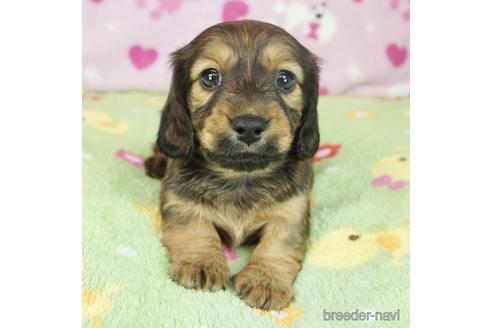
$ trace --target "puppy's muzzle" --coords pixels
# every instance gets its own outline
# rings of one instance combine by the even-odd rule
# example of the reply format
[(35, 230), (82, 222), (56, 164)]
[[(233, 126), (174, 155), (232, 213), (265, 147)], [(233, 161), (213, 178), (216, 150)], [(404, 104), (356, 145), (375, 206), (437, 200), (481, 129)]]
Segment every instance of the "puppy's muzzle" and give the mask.
[(240, 141), (247, 144), (249, 146), (254, 143), (262, 139), (264, 133), (267, 128), (267, 124), (266, 120), (260, 117), (256, 116), (244, 115), (246, 116), (238, 116), (232, 120), (232, 127), (235, 132), (236, 138)]

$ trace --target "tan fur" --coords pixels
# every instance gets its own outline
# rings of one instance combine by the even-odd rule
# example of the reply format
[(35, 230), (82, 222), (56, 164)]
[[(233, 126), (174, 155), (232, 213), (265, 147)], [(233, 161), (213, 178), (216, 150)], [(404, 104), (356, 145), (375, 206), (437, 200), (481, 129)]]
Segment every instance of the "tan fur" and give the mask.
[(204, 105), (209, 101), (213, 94), (213, 93), (203, 89), (203, 87), (201, 86), (199, 81), (197, 81), (192, 84), (191, 90), (188, 97), (188, 105), (191, 111), (194, 111), (200, 107)]
[[(302, 235), (302, 218), (307, 209), (307, 195), (299, 195), (286, 202), (278, 204), (269, 210), (263, 212), (264, 216), (268, 213), (269, 220), (265, 224), (262, 239), (254, 251), (249, 263), (234, 279), (234, 287), (241, 297), (249, 304), (255, 307), (264, 307), (274, 309), (286, 307), (292, 297), (292, 291), (291, 287), (301, 267), (301, 262), (305, 252), (306, 243)], [(286, 243), (290, 238), (303, 240), (299, 243)]]
[[(288, 119), (280, 108), (275, 105), (267, 105), (249, 106), (245, 108), (239, 108), (235, 107), (227, 101), (221, 101), (214, 109), (212, 113), (204, 123), (203, 128), (197, 132), (204, 148), (209, 149), (214, 149), (216, 139), (218, 135), (231, 133), (230, 122), (238, 111), (242, 116), (246, 114), (255, 115), (259, 115), (269, 122), (269, 128), (266, 132), (264, 141), (270, 136), (276, 138), (281, 151), (287, 151), (292, 143), (294, 130), (298, 127), (296, 126), (291, 129)], [(257, 145), (261, 145), (260, 141)]]
[(222, 167), (219, 165), (213, 163), (209, 163), (205, 166), (210, 170), (220, 174), (223, 178), (237, 178), (246, 176), (253, 177), (261, 177), (271, 173), (279, 167), (279, 163), (274, 162), (269, 165), (264, 169), (260, 171), (257, 170), (245, 173)]
[[(279, 148), (283, 151), (287, 151), (292, 143), (293, 137), (293, 129), (290, 127), (288, 118), (285, 115), (281, 109), (276, 106), (270, 106), (265, 110), (268, 114), (266, 117), (269, 122), (270, 129), (267, 132), (276, 138), (279, 144)], [(298, 127), (295, 125), (294, 129)]]
[[(227, 232), (232, 239), (233, 247), (241, 244), (246, 236), (259, 229), (263, 231), (262, 238), (252, 255), (250, 263), (234, 280), (235, 288), (248, 304), (259, 307), (269, 298), (268, 308), (281, 308), (288, 305), (291, 297), (291, 286), (300, 268), (305, 249), (305, 242), (302, 235), (304, 222), (309, 200), (308, 194), (301, 194), (283, 202), (277, 203), (273, 202), (266, 206), (245, 211), (230, 205), (215, 208), (185, 200), (171, 193), (166, 193), (164, 209), (172, 207), (184, 216), (193, 218), (193, 224), (185, 225), (166, 222), (163, 231), (163, 242), (173, 258), (171, 272), (172, 277), (183, 285), (192, 288), (198, 287), (209, 290), (215, 290), (224, 287), (227, 280), (225, 276), (227, 266), (221, 251), (221, 242), (218, 234), (214, 228), (215, 225)], [(208, 278), (201, 282), (200, 271), (205, 269)], [(299, 243), (285, 243), (290, 238), (303, 240)]]
[[(236, 115), (258, 115), (270, 122), (268, 133), (277, 138), (281, 151), (286, 151), (292, 143), (294, 130), (297, 126), (290, 128), (288, 119), (278, 105), (252, 103), (248, 104), (236, 104), (223, 100), (217, 104), (209, 118), (205, 121), (202, 129), (197, 132), (200, 139), (206, 149), (213, 150), (217, 135), (230, 133), (230, 122)], [(211, 99), (213, 92), (206, 90), (201, 86), (199, 81), (201, 72), (209, 68), (214, 68), (225, 74), (236, 63), (237, 59), (231, 48), (223, 42), (214, 39), (204, 47), (203, 54), (196, 60), (191, 69), (191, 79), (193, 83), (188, 98), (189, 107), (192, 112), (204, 105)], [(281, 70), (288, 70), (294, 73), (297, 82), (294, 90), (281, 96), (289, 107), (301, 112), (303, 107), (303, 97), (300, 85), (304, 79), (303, 70), (293, 57), (288, 47), (284, 43), (276, 42), (266, 46), (261, 55), (263, 64), (274, 74)], [(249, 41), (248, 30), (243, 31), (245, 44)]]
[(272, 43), (274, 44), (267, 45), (263, 52), (262, 57), (263, 62), (268, 69), (273, 72), (277, 72), (281, 70), (288, 70), (295, 74), (297, 82), (297, 84), (292, 92), (282, 95), (282, 97), (289, 106), (299, 111), (301, 111), (303, 107), (303, 103), (302, 92), (299, 85), (303, 83), (304, 79), (304, 75), (302, 69), (292, 56), (288, 48), (282, 43)]
[(235, 63), (237, 59), (231, 48), (224, 43), (219, 41), (209, 42), (204, 48), (202, 56), (196, 60), (191, 69), (190, 78), (193, 82), (192, 88), (188, 98), (188, 102), (189, 106), (192, 111), (207, 103), (213, 94), (209, 90), (205, 90), (201, 87), (199, 79), (202, 72), (206, 69), (212, 68), (221, 71), (228, 71)]
[[(313, 173), (310, 158), (317, 148), (319, 141), (316, 111), (318, 84), (318, 69), (315, 56), (284, 31), (270, 24), (251, 21), (218, 24), (206, 30), (188, 45), (173, 54), (174, 71), (172, 92), (168, 98), (162, 117), (154, 156), (144, 161), (148, 176), (162, 179), (160, 202), (161, 215), (166, 218), (163, 222), (161, 238), (169, 253), (171, 278), (185, 287), (213, 291), (226, 287), (230, 277), (227, 263), (222, 252), (222, 243), (235, 246), (254, 241), (258, 242), (248, 265), (232, 279), (234, 288), (247, 305), (268, 310), (279, 310), (287, 306), (293, 297), (292, 285), (302, 265), (309, 228), (309, 198)], [(267, 127), (257, 133), (261, 136), (253, 143), (247, 143), (239, 138), (240, 131), (234, 125), (240, 116), (254, 117)], [(282, 69), (295, 74), (295, 89), (282, 91), (276, 84), (275, 76)], [(206, 89), (201, 82), (203, 70), (216, 69), (222, 77), (222, 84)]]
[(292, 56), (289, 48), (283, 43), (273, 43), (266, 46), (262, 54), (262, 60), (264, 64), (269, 70), (274, 72), (282, 69), (290, 71), (294, 73), (298, 81), (302, 83), (304, 79), (304, 75), (302, 69)]
[(215, 145), (216, 137), (218, 135), (226, 133), (232, 133), (231, 130), (229, 121), (232, 119), (233, 115), (232, 111), (232, 107), (227, 101), (223, 101), (216, 106), (208, 119), (204, 123), (203, 129), (197, 131), (199, 137), (201, 141), (204, 148), (209, 149), (213, 149)]
[(191, 79), (193, 80), (197, 79), (202, 71), (207, 68), (215, 68), (222, 71), (226, 71), (230, 69), (235, 63), (237, 59), (235, 54), (233, 50), (227, 45), (223, 42), (219, 41), (209, 41), (203, 49), (200, 57), (193, 65), (191, 69)]
[[(212, 291), (224, 288), (229, 278), (229, 272), (227, 264), (222, 252), (221, 243), (220, 239), (215, 229), (208, 221), (202, 220), (198, 220), (194, 225), (181, 225), (164, 223), (162, 238), (163, 243), (168, 249), (171, 259), (171, 277), (182, 285), (189, 288), (199, 288)], [(189, 240), (193, 240), (192, 244)]]
[(290, 227), (295, 227), (302, 220), (308, 205), (308, 194), (302, 194), (294, 197), (284, 202), (278, 203), (272, 202), (270, 205), (246, 211), (230, 205), (219, 206), (217, 209), (210, 206), (189, 201), (170, 192), (165, 194), (166, 200), (163, 209), (173, 207), (177, 210), (184, 216), (193, 217), (195, 221), (206, 222), (220, 226), (230, 233), (233, 238), (234, 246), (241, 244), (247, 234), (263, 226), (267, 227), (266, 233), (273, 236), (289, 232)]
[(301, 89), (299, 85), (296, 85), (294, 89), (290, 93), (286, 94), (283, 94), (282, 97), (288, 106), (295, 109), (300, 112), (301, 112), (304, 105), (303, 100), (302, 93)]

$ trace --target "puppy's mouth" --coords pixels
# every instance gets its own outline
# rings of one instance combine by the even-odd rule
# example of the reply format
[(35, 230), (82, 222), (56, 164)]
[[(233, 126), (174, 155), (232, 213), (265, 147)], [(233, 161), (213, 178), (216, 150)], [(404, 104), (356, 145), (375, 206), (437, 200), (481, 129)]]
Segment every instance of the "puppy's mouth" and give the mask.
[(279, 161), (285, 158), (286, 155), (279, 152), (278, 147), (276, 142), (272, 140), (250, 147), (238, 143), (227, 138), (221, 138), (217, 143), (217, 145), (214, 150), (202, 149), (202, 153), (205, 158), (210, 161), (216, 163), (222, 167), (238, 171), (248, 171), (261, 170), (267, 168), (269, 164)]
[(261, 170), (266, 168), (270, 164), (277, 161), (281, 160), (285, 157), (280, 154), (268, 154), (246, 153), (225, 153), (205, 151), (204, 154), (207, 159), (220, 165), (221, 167), (231, 169), (237, 171), (248, 171)]

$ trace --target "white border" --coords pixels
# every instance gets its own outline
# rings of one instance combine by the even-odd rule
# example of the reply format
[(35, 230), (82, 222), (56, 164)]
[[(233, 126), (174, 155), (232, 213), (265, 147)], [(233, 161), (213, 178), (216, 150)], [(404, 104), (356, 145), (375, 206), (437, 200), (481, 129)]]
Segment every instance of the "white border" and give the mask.
[(411, 34), (411, 105), (412, 111), (411, 136), (411, 151), (412, 155), (411, 174), (412, 185), (411, 200), (412, 227), (411, 278), (411, 319), (413, 327), (481, 327), (490, 326), (490, 305), (492, 273), (490, 267), (492, 259), (491, 251), (492, 187), (491, 171), (492, 115), (491, 83), (492, 73), (491, 23), (492, 3), (485, 1), (412, 1)]
[(76, 327), (81, 325), (81, 276), (82, 272), (81, 249), (81, 45), (81, 3), (71, 1), (5, 1), (0, 4), (0, 111), (0, 149), (1, 153), (0, 186), (2, 192), (0, 211), (0, 293), (2, 307), (0, 318), (0, 327)]

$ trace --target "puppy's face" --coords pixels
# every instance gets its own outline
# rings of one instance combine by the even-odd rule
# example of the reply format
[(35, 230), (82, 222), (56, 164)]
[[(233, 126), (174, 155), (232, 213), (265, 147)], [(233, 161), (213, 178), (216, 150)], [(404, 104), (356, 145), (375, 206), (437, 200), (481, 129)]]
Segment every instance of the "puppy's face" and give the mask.
[(314, 56), (291, 36), (278, 27), (265, 23), (250, 21), (219, 24), (206, 30), (188, 45), (173, 54), (174, 72), (172, 90), (164, 112), (159, 135), (158, 144), (162, 151), (171, 157), (180, 157), (198, 154), (210, 162), (235, 171), (264, 169), (270, 164), (293, 154), (302, 159), (312, 156), (318, 145), (318, 132), (316, 110), (318, 87), (318, 68)]

